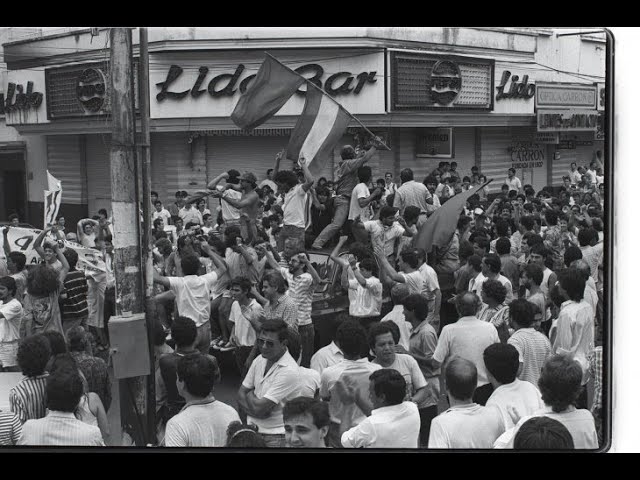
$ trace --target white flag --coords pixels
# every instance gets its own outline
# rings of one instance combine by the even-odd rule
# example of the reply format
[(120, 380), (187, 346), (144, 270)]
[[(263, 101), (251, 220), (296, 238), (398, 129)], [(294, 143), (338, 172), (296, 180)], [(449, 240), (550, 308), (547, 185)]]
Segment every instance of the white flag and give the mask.
[(51, 175), (49, 171), (47, 169), (48, 186), (48, 190), (51, 191), (57, 190), (61, 190), (61, 182), (52, 175)]

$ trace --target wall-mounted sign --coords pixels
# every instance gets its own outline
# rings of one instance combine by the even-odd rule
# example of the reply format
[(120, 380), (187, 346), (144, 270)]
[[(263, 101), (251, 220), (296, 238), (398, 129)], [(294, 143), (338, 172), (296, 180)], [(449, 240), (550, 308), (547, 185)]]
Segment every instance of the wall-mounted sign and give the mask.
[[(149, 81), (151, 97), (150, 108), (151, 118), (230, 117), (240, 95), (248, 89), (264, 59), (264, 51), (226, 51), (222, 52), (167, 52), (151, 53)], [(274, 54), (277, 59), (333, 96), (350, 112), (356, 114), (385, 114), (384, 52), (375, 50), (360, 50), (340, 49), (330, 53), (319, 50), (281, 51)], [(302, 112), (307, 86), (303, 85), (275, 115), (297, 116)]]
[(45, 87), (44, 72), (36, 70), (12, 70), (7, 73), (7, 82), (4, 94), (0, 93), (0, 114), (6, 114), (6, 125), (17, 125), (41, 123), (46, 122)]
[(508, 70), (504, 70), (500, 83), (496, 88), (496, 100), (507, 99), (531, 99), (535, 94), (535, 84), (529, 82), (529, 77), (527, 74), (523, 75), (521, 81), (519, 75), (514, 75)]
[(97, 113), (103, 108), (106, 98), (107, 82), (103, 71), (97, 68), (89, 68), (82, 71), (78, 77), (77, 82), (77, 87), (76, 91), (78, 100), (86, 111), (92, 113)]
[(460, 57), (390, 51), (391, 77), (391, 109), (404, 111), (415, 110), (438, 109), (459, 110), (464, 109), (489, 110), (493, 109), (493, 82), (494, 62), (490, 60)]
[(555, 144), (559, 143), (559, 132), (536, 132), (534, 136), (534, 140), (536, 143), (551, 144)]
[(537, 143), (527, 142), (515, 142), (508, 149), (511, 157), (512, 167), (517, 169), (521, 168), (526, 169), (543, 167), (545, 158), (546, 148), (545, 146)]
[(597, 131), (598, 112), (594, 110), (539, 110), (537, 117), (537, 130), (541, 132), (544, 131)]
[(454, 158), (453, 128), (424, 128), (418, 130), (416, 146), (416, 154), (422, 156), (446, 158)]
[(598, 119), (597, 128), (594, 134), (594, 140), (601, 141), (605, 140), (604, 118), (604, 113), (602, 112), (598, 115)]
[(597, 86), (597, 93), (598, 91), (597, 100), (597, 110), (600, 111), (604, 111), (605, 109), (606, 93), (605, 84), (603, 83), (598, 83)]
[(573, 108), (596, 109), (597, 105), (596, 99), (597, 97), (597, 89), (595, 85), (546, 84), (538, 83), (536, 89), (536, 109), (557, 108)]

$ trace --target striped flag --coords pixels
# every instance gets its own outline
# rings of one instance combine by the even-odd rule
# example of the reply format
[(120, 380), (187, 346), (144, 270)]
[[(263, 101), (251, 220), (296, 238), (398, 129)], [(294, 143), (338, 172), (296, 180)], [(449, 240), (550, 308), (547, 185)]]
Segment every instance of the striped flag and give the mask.
[(267, 55), (251, 85), (245, 93), (241, 95), (231, 116), (232, 121), (240, 128), (250, 130), (264, 123), (276, 113), (289, 99), (305, 81), (304, 77), (283, 65), (272, 57)]
[(304, 109), (291, 136), (286, 155), (288, 159), (296, 161), (302, 152), (312, 174), (317, 175), (322, 171), (331, 151), (343, 135), (351, 119), (350, 114), (342, 107), (321, 91), (308, 85)]
[(48, 190), (44, 190), (44, 228), (55, 223), (59, 210), (61, 204), (62, 192), (61, 182), (52, 175), (51, 175), (47, 169)]
[(492, 181), (492, 180), (484, 184), (458, 194), (452, 197), (448, 200), (429, 217), (422, 225), (416, 237), (414, 244), (415, 248), (422, 248), (429, 254), (434, 246), (442, 247), (448, 244), (457, 227), (457, 223), (461, 213), (468, 199), (482, 188)]

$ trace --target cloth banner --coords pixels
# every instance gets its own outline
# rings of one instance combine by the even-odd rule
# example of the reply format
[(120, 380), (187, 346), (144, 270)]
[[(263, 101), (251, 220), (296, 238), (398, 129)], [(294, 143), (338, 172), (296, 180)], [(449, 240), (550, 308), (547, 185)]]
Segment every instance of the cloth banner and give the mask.
[[(35, 265), (43, 261), (33, 247), (35, 239), (43, 230), (14, 227), (10, 227), (7, 234), (7, 239), (9, 246), (9, 251), (18, 251), (24, 254), (27, 258), (27, 266), (31, 265)], [(65, 248), (71, 248), (78, 253), (78, 264), (76, 268), (91, 272), (106, 272), (106, 267), (100, 251), (94, 249), (85, 247), (77, 243), (64, 240), (63, 243)], [(7, 227), (0, 227), (0, 251), (4, 253), (4, 231)]]
[(44, 190), (44, 219), (43, 228), (45, 228), (49, 225), (53, 225), (55, 223), (61, 203), (62, 195), (62, 191), (61, 182), (47, 171), (48, 190)]

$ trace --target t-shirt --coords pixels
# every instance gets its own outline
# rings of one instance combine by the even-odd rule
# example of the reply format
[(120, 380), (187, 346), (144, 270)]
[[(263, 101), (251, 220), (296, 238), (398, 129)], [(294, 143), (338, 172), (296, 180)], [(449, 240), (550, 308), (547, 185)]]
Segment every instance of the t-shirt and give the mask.
[(212, 272), (201, 276), (193, 275), (182, 277), (167, 277), (170, 284), (170, 289), (176, 296), (176, 303), (178, 312), (180, 316), (184, 316), (192, 319), (198, 327), (209, 321), (210, 313), (210, 297), (209, 292), (214, 286), (218, 277), (216, 272)]
[[(226, 222), (232, 220), (239, 220), (241, 215), (241, 211), (227, 202), (220, 200), (221, 207), (223, 220)], [(222, 193), (222, 198), (228, 198), (239, 201), (242, 197), (242, 193), (238, 191), (231, 189), (227, 189)]]
[(308, 325), (312, 323), (311, 316), (312, 304), (314, 288), (313, 277), (308, 273), (303, 273), (297, 276), (292, 275), (288, 268), (281, 268), (280, 272), (287, 281), (289, 285), (288, 295), (294, 300), (297, 306), (298, 316), (297, 318), (298, 326)]
[(428, 448), (453, 449), (476, 449), (481, 448), (488, 449), (492, 448), (495, 441), (504, 431), (503, 421), (499, 411), (496, 407), (483, 406), (474, 403), (465, 405), (458, 405), (450, 408), (432, 420)]
[(237, 300), (233, 302), (229, 316), (229, 321), (235, 324), (234, 336), (238, 346), (253, 346), (256, 342), (257, 338), (257, 334), (249, 318), (257, 320), (264, 317), (264, 311), (261, 305), (254, 299), (250, 299), (249, 305), (241, 306)]
[(358, 199), (362, 198), (367, 199), (370, 195), (369, 189), (365, 183), (358, 183), (355, 187), (351, 196), (348, 219), (352, 220), (359, 216), (363, 222), (372, 219), (372, 211), (370, 203), (364, 207), (360, 207)]
[(321, 382), (321, 376), (318, 371), (300, 366), (299, 369), (299, 387), (297, 395), (312, 398), (314, 398), (316, 393), (320, 388)]
[(380, 315), (382, 304), (382, 294), (383, 288), (379, 279), (375, 277), (370, 277), (365, 280), (366, 286), (362, 286), (356, 279), (349, 279), (349, 285), (348, 296), (350, 301), (349, 312), (350, 316), (363, 317), (367, 317)]
[(410, 273), (399, 273), (399, 275), (403, 277), (405, 281), (405, 285), (408, 287), (411, 294), (421, 294), (423, 290), (423, 286), (424, 282), (422, 273), (418, 270)]
[(15, 298), (5, 304), (0, 301), (0, 314), (2, 314), (4, 318), (0, 318), (0, 343), (9, 342), (13, 342), (19, 340), (20, 336), (19, 330), (23, 315), (23, 309), (22, 304)]
[(227, 428), (233, 421), (240, 421), (240, 417), (234, 408), (220, 401), (215, 400), (207, 403), (201, 403), (187, 404), (183, 410), (168, 421), (166, 426), (165, 443), (166, 447), (225, 447), (227, 438)]
[(307, 193), (304, 189), (302, 184), (298, 184), (286, 193), (283, 206), (284, 216), (283, 224), (301, 228), (305, 228), (306, 224), (305, 220), (306, 216), (306, 199)]
[[(413, 395), (419, 390), (427, 386), (427, 382), (423, 375), (417, 362), (411, 355), (396, 353), (394, 362), (390, 366), (382, 368), (394, 369), (402, 375), (406, 383), (406, 394), (404, 400), (410, 401)], [(423, 408), (420, 404), (418, 408)], [(378, 363), (376, 359), (374, 363)]]
[(537, 386), (542, 366), (546, 360), (551, 354), (551, 345), (549, 339), (543, 334), (531, 328), (522, 328), (514, 332), (506, 342), (512, 345), (518, 350), (520, 359), (523, 364), (522, 370), (518, 377), (520, 380), (527, 381)]
[(540, 391), (534, 385), (529, 382), (520, 380), (516, 378), (512, 383), (508, 384), (502, 385), (495, 389), (486, 403), (487, 407), (492, 406), (496, 406), (500, 411), (504, 424), (505, 431), (511, 428), (524, 416), (531, 415), (538, 410), (544, 407)]
[(393, 254), (395, 244), (395, 240), (405, 233), (405, 229), (397, 222), (395, 222), (389, 227), (384, 226), (380, 220), (373, 220), (362, 223), (366, 231), (371, 233), (371, 240), (372, 244), (376, 243), (380, 246), (384, 248), (384, 253), (387, 257)]
[(152, 222), (158, 218), (162, 218), (164, 222), (165, 226), (169, 224), (169, 222), (171, 219), (171, 215), (167, 209), (163, 208), (162, 209), (162, 210), (158, 212), (157, 210), (153, 212), (152, 218)]
[(23, 320), (25, 325), (24, 328), (26, 335), (31, 335), (50, 330), (58, 331), (59, 333), (63, 333), (61, 321), (61, 316), (58, 299), (60, 291), (56, 290), (47, 296), (37, 297), (27, 293), (24, 298), (24, 315)]
[(88, 316), (88, 306), (87, 302), (88, 286), (85, 275), (82, 271), (76, 270), (68, 272), (63, 283), (67, 298), (62, 301), (62, 314), (65, 321), (68, 320), (82, 318)]
[(521, 181), (518, 177), (514, 176), (512, 179), (508, 178), (506, 178), (504, 184), (508, 185), (509, 187), (509, 191), (516, 190), (514, 191), (519, 191), (522, 187)]

